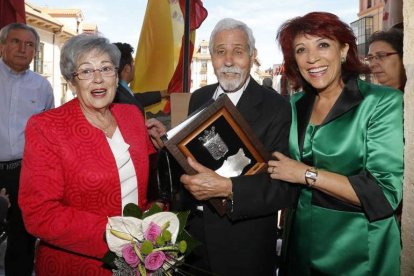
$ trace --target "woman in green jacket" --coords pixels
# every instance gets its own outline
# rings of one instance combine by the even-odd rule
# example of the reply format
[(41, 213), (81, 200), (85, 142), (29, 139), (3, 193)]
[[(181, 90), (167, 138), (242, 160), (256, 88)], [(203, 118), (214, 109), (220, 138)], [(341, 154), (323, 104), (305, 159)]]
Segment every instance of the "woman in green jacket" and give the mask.
[(292, 96), (292, 124), (290, 134), (290, 158), (278, 152), (273, 153), (274, 160), (270, 161), (268, 170), (272, 178), (284, 180), (302, 187), (297, 204), (287, 220), (288, 238), (285, 242), (287, 264), (282, 272), (289, 275), (399, 275), (400, 265), (400, 230), (394, 212), (402, 197), (403, 165), (403, 114), (402, 93), (391, 88), (367, 83), (359, 79), (359, 75), (367, 72), (367, 68), (358, 58), (355, 36), (349, 26), (330, 13), (314, 12), (285, 22), (278, 31), (278, 39), (284, 55), (286, 75), (296, 89), (301, 87), (303, 91)]

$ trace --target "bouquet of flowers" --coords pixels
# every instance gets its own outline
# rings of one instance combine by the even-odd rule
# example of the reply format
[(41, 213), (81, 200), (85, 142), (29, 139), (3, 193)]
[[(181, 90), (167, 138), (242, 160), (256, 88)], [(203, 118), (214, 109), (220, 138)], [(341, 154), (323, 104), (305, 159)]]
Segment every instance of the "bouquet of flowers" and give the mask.
[(175, 213), (162, 211), (158, 206), (154, 205), (148, 211), (144, 213), (134, 204), (128, 204), (124, 209), (123, 216), (109, 217), (106, 229), (106, 238), (108, 246), (110, 250), (104, 258), (104, 262), (113, 266), (113, 275), (119, 276), (134, 275), (171, 275), (172, 271), (184, 262), (184, 256), (190, 252), (198, 244), (184, 229), (189, 212)]

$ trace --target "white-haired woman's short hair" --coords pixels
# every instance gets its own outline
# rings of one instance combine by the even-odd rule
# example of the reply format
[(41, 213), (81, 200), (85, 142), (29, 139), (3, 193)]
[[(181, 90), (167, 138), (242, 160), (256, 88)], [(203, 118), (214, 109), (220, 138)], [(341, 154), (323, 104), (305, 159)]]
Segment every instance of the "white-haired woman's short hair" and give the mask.
[(60, 61), (60, 65), (61, 73), (65, 80), (70, 81), (74, 78), (73, 74), (77, 69), (78, 64), (77, 63), (82, 56), (93, 51), (97, 51), (100, 53), (107, 53), (115, 67), (118, 67), (119, 65), (121, 54), (118, 48), (110, 42), (107, 38), (101, 36), (89, 34), (80, 34), (73, 37), (66, 41), (63, 46), (61, 52)]

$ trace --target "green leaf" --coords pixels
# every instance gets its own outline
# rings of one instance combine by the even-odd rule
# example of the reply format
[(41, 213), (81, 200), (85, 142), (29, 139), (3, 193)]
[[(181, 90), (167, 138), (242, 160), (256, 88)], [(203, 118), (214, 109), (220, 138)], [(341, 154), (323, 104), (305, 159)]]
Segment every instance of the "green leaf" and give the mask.
[(109, 266), (109, 267), (114, 268), (115, 268), (114, 261), (117, 257), (117, 256), (114, 252), (110, 251), (106, 252), (106, 253), (102, 259), (102, 262)]
[(179, 230), (177, 238), (177, 241), (185, 241), (187, 245), (187, 248), (185, 254), (186, 255), (190, 254), (194, 248), (201, 245), (201, 243), (192, 237), (184, 228), (186, 225), (188, 217), (190, 213), (190, 211), (186, 211), (184, 212), (178, 212), (177, 215), (180, 224), (179, 226)]
[(190, 211), (186, 211), (184, 212), (179, 212), (178, 211), (177, 216), (179, 220), (179, 225), (178, 238), (186, 225), (188, 217), (190, 213)]
[(201, 243), (195, 239), (185, 230), (182, 231), (182, 232), (177, 238), (178, 241), (185, 241), (187, 244), (187, 249), (185, 253), (185, 255), (189, 255), (192, 251), (196, 247), (201, 245)]
[(149, 216), (157, 213), (162, 212), (162, 210), (158, 205), (154, 204), (152, 204), (151, 208), (143, 214), (142, 219), (143, 219)]
[(161, 235), (163, 239), (163, 240), (167, 242), (171, 240), (172, 235), (170, 231), (166, 230), (164, 230), (161, 234)]
[(185, 253), (187, 249), (187, 244), (185, 240), (181, 240), (183, 241), (180, 241), (178, 247), (179, 247), (179, 251), (182, 253)]
[(161, 235), (157, 237), (156, 240), (156, 245), (161, 246), (163, 246), (165, 243), (165, 241)]
[(127, 216), (134, 217), (142, 220), (143, 214), (142, 210), (135, 204), (133, 203), (129, 203), (124, 207), (123, 212), (123, 216)]
[(150, 254), (153, 250), (153, 245), (150, 241), (146, 240), (142, 243), (141, 250), (141, 252), (146, 255)]

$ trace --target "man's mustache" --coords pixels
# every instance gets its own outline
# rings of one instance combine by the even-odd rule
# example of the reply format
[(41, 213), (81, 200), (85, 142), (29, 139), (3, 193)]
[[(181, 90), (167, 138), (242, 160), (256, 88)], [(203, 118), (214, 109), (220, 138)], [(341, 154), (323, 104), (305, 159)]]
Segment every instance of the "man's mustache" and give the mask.
[(241, 74), (241, 69), (237, 67), (233, 66), (231, 67), (224, 67), (219, 70), (219, 73), (234, 73)]

